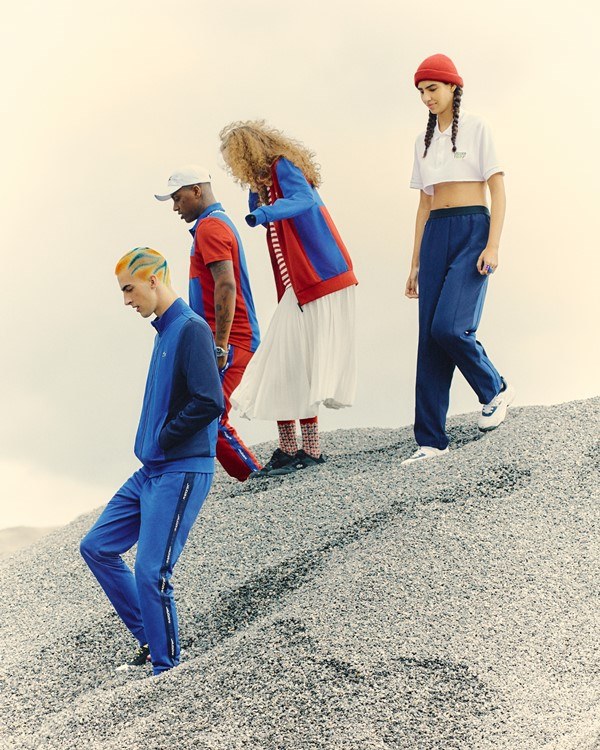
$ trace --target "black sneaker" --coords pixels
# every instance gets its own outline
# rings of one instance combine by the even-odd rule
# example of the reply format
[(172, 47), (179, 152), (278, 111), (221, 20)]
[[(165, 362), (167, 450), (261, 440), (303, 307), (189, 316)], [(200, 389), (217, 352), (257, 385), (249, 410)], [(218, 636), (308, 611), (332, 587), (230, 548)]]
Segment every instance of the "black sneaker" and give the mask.
[(293, 473), (298, 470), (316, 466), (325, 463), (328, 458), (323, 454), (316, 458), (307, 454), (304, 450), (300, 449), (293, 458), (293, 460), (283, 467), (272, 469), (267, 476), (284, 476)]
[(143, 666), (151, 662), (150, 652), (148, 644), (144, 644), (139, 646), (134, 653), (132, 659), (121, 666), (117, 667), (117, 671), (124, 671), (130, 668), (141, 666)]
[(287, 465), (291, 462), (295, 460), (297, 454), (295, 455), (290, 455), (277, 448), (274, 452), (270, 460), (259, 470), (252, 472), (249, 476), (249, 478), (259, 478), (268, 476), (271, 471), (275, 469), (279, 469)]

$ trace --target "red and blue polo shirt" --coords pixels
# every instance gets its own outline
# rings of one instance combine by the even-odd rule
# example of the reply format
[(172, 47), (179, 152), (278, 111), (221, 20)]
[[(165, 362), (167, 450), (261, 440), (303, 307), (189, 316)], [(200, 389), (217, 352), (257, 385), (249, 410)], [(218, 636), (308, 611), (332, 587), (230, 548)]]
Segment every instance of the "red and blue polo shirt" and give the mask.
[(225, 260), (232, 261), (237, 293), (234, 315), (228, 343), (252, 352), (256, 350), (260, 342), (259, 328), (249, 281), (249, 277), (242, 242), (237, 230), (220, 203), (215, 203), (205, 209), (190, 231), (194, 239), (191, 249), (189, 286), (189, 295), (190, 307), (207, 321), (214, 335), (215, 334), (214, 279), (208, 266), (212, 263)]

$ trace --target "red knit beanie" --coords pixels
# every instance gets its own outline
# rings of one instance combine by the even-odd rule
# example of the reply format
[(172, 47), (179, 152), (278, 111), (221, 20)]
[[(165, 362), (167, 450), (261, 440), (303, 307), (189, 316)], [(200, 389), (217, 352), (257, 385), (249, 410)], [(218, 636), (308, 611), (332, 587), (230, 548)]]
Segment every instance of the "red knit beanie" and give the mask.
[(429, 80), (455, 84), (463, 88), (463, 80), (460, 76), (454, 64), (450, 58), (442, 54), (435, 54), (425, 59), (420, 65), (414, 77), (415, 87), (423, 80)]

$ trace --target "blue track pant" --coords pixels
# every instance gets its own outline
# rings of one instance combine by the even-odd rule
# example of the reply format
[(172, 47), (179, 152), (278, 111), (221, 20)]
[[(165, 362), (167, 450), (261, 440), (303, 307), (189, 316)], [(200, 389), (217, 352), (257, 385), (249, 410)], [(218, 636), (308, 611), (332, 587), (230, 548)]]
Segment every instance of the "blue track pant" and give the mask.
[[(151, 478), (143, 468), (132, 475), (110, 501), (96, 523), (81, 542), (81, 553), (120, 617), (140, 644), (149, 643), (154, 675), (178, 665), (180, 656), (177, 617), (171, 581), (172, 572), (210, 488), (213, 477), (212, 473), (190, 473), (172, 472)], [(120, 556), (138, 542), (134, 576)]]
[(419, 336), (416, 389), (415, 439), (419, 445), (445, 449), (449, 442), (445, 431), (450, 389), (454, 368), (458, 367), (483, 404), (489, 403), (500, 391), (502, 386), (501, 378), (475, 336), (480, 321), (488, 282), (488, 278), (479, 274), (476, 265), (479, 256), (487, 244), (489, 229), (489, 212), (484, 205), (433, 210), (426, 224), (420, 250), (419, 289)]

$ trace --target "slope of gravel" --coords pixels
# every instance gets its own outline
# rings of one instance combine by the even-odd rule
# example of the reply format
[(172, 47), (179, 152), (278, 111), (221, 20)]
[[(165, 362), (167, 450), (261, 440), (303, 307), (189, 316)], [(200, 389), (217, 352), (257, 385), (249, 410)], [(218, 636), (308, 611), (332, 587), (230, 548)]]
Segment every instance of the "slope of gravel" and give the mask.
[[(131, 652), (132, 641), (78, 555), (78, 542), (97, 515), (90, 513), (3, 562), (0, 577), (5, 602), (0, 612), (0, 748), (8, 750), (189, 750), (311, 750), (316, 748), (354, 750), (600, 750), (600, 579), (598, 479), (598, 433), (600, 398), (556, 406), (513, 409), (502, 428), (481, 438), (472, 413), (451, 419), (452, 452), (445, 458), (401, 469), (399, 461), (413, 449), (410, 429), (337, 431), (323, 436), (329, 463), (287, 478), (237, 484), (220, 472), (174, 575), (184, 653), (181, 666), (155, 679), (144, 669), (115, 673), (115, 666)], [(258, 453), (268, 455), (273, 447), (265, 444)]]
[(57, 527), (29, 527), (19, 526), (0, 529), (0, 559), (6, 557), (23, 548), (30, 546), (54, 530)]

